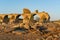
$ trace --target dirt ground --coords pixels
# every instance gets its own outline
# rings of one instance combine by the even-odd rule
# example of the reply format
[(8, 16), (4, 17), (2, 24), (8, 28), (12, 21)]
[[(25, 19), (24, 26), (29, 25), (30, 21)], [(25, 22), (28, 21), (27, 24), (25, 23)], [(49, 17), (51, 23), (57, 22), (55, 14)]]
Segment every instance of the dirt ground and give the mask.
[[(0, 40), (60, 40), (60, 25), (56, 23), (47, 23), (47, 24), (44, 24), (44, 27), (48, 29), (42, 29), (41, 27), (38, 32), (38, 30), (29, 31), (29, 32), (14, 31), (10, 33), (10, 32), (0, 32)], [(56, 28), (54, 29), (54, 28)], [(56, 30), (55, 30), (56, 29)], [(45, 31), (46, 30), (46, 31)]]

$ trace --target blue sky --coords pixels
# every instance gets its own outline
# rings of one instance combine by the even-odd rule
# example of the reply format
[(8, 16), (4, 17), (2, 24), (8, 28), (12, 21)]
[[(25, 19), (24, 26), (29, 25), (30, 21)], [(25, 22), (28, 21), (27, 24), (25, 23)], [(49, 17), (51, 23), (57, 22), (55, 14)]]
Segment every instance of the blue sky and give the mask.
[(37, 9), (41, 12), (41, 11), (45, 11), (48, 12), (51, 17), (51, 20), (56, 20), (60, 19), (60, 0), (0, 0), (0, 13), (5, 13), (3, 14), (8, 13), (22, 13), (22, 9), (24, 8), (28, 8), (29, 9), (33, 12)]

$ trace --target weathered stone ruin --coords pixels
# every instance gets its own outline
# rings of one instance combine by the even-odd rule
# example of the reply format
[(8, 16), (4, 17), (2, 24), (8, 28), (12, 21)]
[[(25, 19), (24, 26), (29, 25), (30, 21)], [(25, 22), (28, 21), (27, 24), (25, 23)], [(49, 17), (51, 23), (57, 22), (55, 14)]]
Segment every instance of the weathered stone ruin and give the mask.
[[(15, 14), (0, 14), (0, 37), (1, 37), (1, 34), (4, 38), (7, 38), (7, 40), (8, 40), (8, 38), (11, 39), (11, 35), (13, 40), (15, 40), (15, 37), (17, 38), (16, 40), (60, 40), (60, 22), (53, 21), (54, 22), (50, 21), (50, 15), (47, 12), (44, 11), (43, 12), (40, 12), (37, 10), (35, 12), (31, 12), (29, 9), (25, 8), (23, 9), (23, 13), (22, 14), (17, 14), (16, 12)], [(38, 21), (37, 20), (34, 20), (34, 17), (35, 15), (39, 16), (39, 20)], [(21, 16), (23, 17), (22, 19), (19, 18)], [(15, 35), (17, 35), (16, 37)], [(7, 36), (6, 35), (7, 35)], [(5, 36), (5, 37), (4, 37)], [(14, 36), (15, 36), (15, 37)], [(7, 37), (8, 37), (8, 38)], [(9, 37), (10, 37), (10, 38)]]
[[(33, 27), (35, 23), (33, 22), (34, 20), (34, 16), (37, 15), (38, 15), (40, 19), (39, 19), (38, 23), (44, 23), (50, 21), (50, 17), (48, 13), (43, 11), (44, 12), (38, 12), (38, 11), (37, 9), (35, 13), (34, 11), (34, 13), (29, 10), (30, 9), (25, 8), (24, 7), (23, 12), (22, 14), (15, 14), (17, 13), (13, 14), (0, 14), (0, 24), (3, 25), (8, 26), (6, 25), (10, 25), (14, 24), (12, 25), (17, 25), (18, 24), (18, 27), (27, 28), (25, 29), (35, 28)], [(20, 18), (18, 17), (22, 16), (23, 17), (22, 21), (23, 20), (21, 24), (20, 22)], [(13, 27), (15, 26), (11, 26)], [(35, 21), (36, 21), (36, 20), (35, 19)], [(20, 26), (21, 25), (23, 26)], [(17, 23), (17, 24), (16, 24), (16, 23)]]

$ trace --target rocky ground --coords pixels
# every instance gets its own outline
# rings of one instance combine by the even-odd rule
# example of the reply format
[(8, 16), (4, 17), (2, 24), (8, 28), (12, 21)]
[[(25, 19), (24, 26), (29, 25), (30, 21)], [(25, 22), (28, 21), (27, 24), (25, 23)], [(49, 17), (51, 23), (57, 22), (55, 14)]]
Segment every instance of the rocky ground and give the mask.
[[(37, 30), (31, 29), (31, 30), (26, 30), (24, 29), (24, 30), (20, 29), (19, 30), (15, 30), (11, 32), (6, 32), (4, 31), (5, 30), (4, 27), (1, 27), (5, 25), (0, 25), (0, 40), (60, 40), (60, 22), (49, 22), (49, 23), (43, 23), (43, 25), (42, 26), (39, 25), (39, 27), (37, 28)], [(7, 30), (10, 30), (9, 28)], [(12, 25), (10, 25), (11, 27)], [(7, 25), (7, 26), (9, 26)], [(36, 25), (36, 24), (35, 24)], [(12, 30), (12, 29), (11, 30)]]

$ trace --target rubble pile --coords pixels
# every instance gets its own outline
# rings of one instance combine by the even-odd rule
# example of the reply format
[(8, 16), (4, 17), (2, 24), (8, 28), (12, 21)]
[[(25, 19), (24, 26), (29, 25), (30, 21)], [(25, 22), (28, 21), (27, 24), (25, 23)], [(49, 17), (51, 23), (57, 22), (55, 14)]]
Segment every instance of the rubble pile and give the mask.
[[(48, 22), (50, 23), (43, 23), (42, 26), (40, 22), (40, 24), (38, 23), (34, 23), (36, 24), (32, 26), (36, 27), (36, 29), (31, 29), (33, 28), (29, 29), (19, 28), (19, 24), (17, 28), (14, 27), (14, 29), (12, 25), (14, 24), (8, 25), (4, 24), (6, 25), (0, 25), (0, 39), (3, 40), (60, 40), (60, 25), (56, 23), (52, 22)], [(4, 27), (5, 27), (7, 26), (7, 28), (5, 30)], [(16, 25), (17, 24), (13, 25), (16, 26)], [(3, 37), (3, 38), (2, 39), (2, 37)]]

